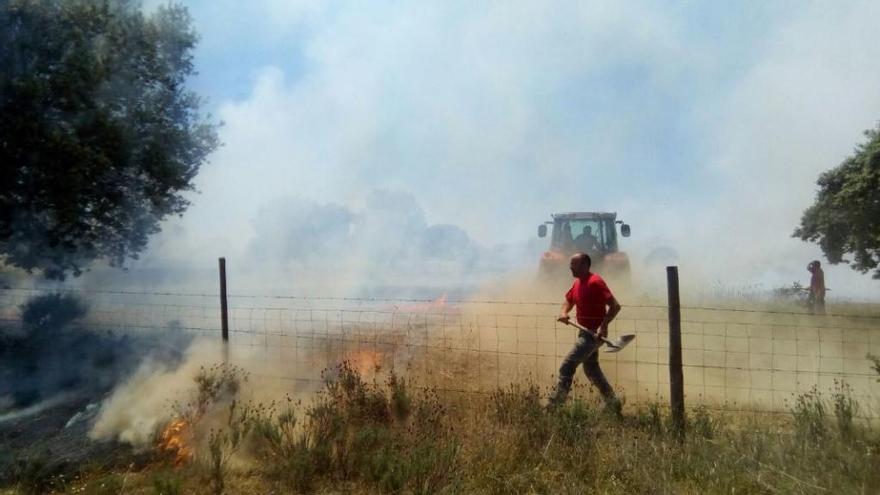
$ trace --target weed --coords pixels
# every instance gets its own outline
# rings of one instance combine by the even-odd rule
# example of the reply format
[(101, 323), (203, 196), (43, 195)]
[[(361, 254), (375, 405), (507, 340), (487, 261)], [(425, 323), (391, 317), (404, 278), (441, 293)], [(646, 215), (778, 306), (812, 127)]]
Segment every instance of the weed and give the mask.
[(37, 456), (14, 460), (8, 468), (9, 472), (5, 477), (13, 483), (23, 495), (37, 495), (49, 492), (63, 487), (63, 478), (59, 477), (56, 468), (51, 467), (43, 454)]
[(363, 474), (366, 480), (372, 484), (382, 492), (398, 492), (402, 490), (406, 483), (408, 474), (405, 468), (406, 464), (406, 459), (395, 446), (386, 444), (378, 447), (371, 459), (365, 463)]
[(437, 391), (433, 389), (428, 389), (422, 391), (416, 395), (413, 406), (414, 410), (411, 420), (412, 424), (410, 430), (417, 438), (429, 438), (434, 439), (445, 434), (444, 428), (444, 424), (447, 414), (447, 410)]
[(574, 444), (582, 442), (590, 433), (598, 418), (597, 411), (588, 407), (582, 400), (574, 400), (570, 406), (564, 407), (557, 409), (555, 418), (553, 418), (554, 430), (557, 434), (560, 441), (566, 444)]
[[(690, 410), (688, 436), (675, 435), (660, 404), (645, 404), (633, 417), (618, 421), (603, 413), (600, 405), (578, 399), (549, 411), (542, 406), (540, 390), (533, 385), (508, 386), (486, 397), (471, 397), (461, 403), (435, 390), (419, 390), (397, 376), (380, 384), (365, 382), (355, 370), (341, 366), (314, 401), (304, 406), (287, 400), (286, 404), (230, 406), (227, 420), (207, 442), (214, 452), (208, 456), (217, 473), (211, 487), (231, 490), (225, 459), (245, 444), (261, 481), (260, 492), (474, 493), (815, 493), (833, 491), (844, 493), (880, 493), (880, 443), (875, 430), (853, 426), (859, 408), (846, 385), (840, 384), (829, 401), (823, 401), (815, 388), (794, 400), (791, 424), (759, 418), (720, 418), (703, 406)], [(840, 435), (829, 433), (831, 412), (835, 414)]]
[(826, 408), (815, 385), (810, 391), (800, 395), (796, 399), (792, 413), (797, 433), (799, 438), (807, 442), (816, 443), (824, 439), (826, 434)]
[(220, 363), (207, 368), (202, 366), (194, 378), (196, 385), (196, 393), (193, 401), (185, 405), (181, 409), (178, 405), (178, 415), (193, 421), (200, 419), (216, 404), (231, 401), (237, 396), (242, 384), (248, 381), (249, 376), (242, 368), (226, 363)]
[(282, 460), (283, 477), (287, 483), (297, 491), (306, 492), (311, 491), (316, 475), (316, 467), (312, 460), (311, 454), (307, 446), (304, 442), (297, 442), (288, 449), (285, 456)]
[(450, 482), (455, 469), (458, 450), (458, 444), (454, 441), (447, 442), (441, 441), (434, 442), (419, 442), (410, 450), (407, 459), (407, 468), (413, 493), (420, 494), (431, 494), (436, 493)]
[(228, 407), (225, 427), (210, 431), (208, 443), (208, 471), (212, 492), (218, 495), (224, 492), (229, 460), (238, 450), (244, 440), (249, 434), (254, 424), (252, 417), (253, 406), (249, 405), (240, 406), (237, 401), (233, 400)]
[(689, 421), (690, 431), (702, 438), (711, 439), (715, 437), (717, 426), (716, 420), (709, 413), (708, 409), (703, 404), (694, 408), (689, 416), (690, 422)]
[(849, 439), (853, 437), (854, 423), (854, 419), (858, 412), (858, 404), (852, 397), (852, 388), (844, 382), (835, 380), (835, 388), (832, 393), (832, 403), (839, 433), (844, 438)]
[(534, 384), (528, 384), (524, 387), (514, 384), (505, 389), (499, 388), (490, 395), (490, 413), (492, 417), (502, 424), (515, 425), (532, 424), (544, 416), (544, 408), (541, 404), (541, 396), (539, 388)]
[(527, 384), (526, 386), (512, 385), (505, 389), (500, 388), (491, 394), (489, 401), (489, 418), (501, 425), (506, 426), (515, 441), (514, 445), (520, 449), (529, 449), (546, 444), (552, 432), (546, 408), (541, 404), (541, 394), (539, 388), (533, 384)]
[(359, 373), (348, 362), (344, 362), (335, 368), (335, 379), (326, 380), (328, 373), (325, 373), (326, 386), (325, 391), (328, 400), (338, 406), (345, 413), (347, 420), (359, 423), (386, 423), (391, 419), (387, 399), (382, 391), (375, 384), (371, 385), (363, 381)]
[(636, 423), (645, 428), (654, 435), (662, 434), (664, 430), (662, 414), (660, 404), (653, 402), (648, 404), (646, 408), (641, 407), (637, 410)]
[(412, 408), (412, 400), (408, 393), (405, 380), (399, 377), (392, 371), (387, 380), (387, 387), (390, 391), (390, 405), (392, 417), (398, 421), (405, 421), (410, 415)]
[(80, 493), (87, 495), (115, 495), (124, 493), (125, 483), (125, 479), (123, 475), (116, 473), (111, 473), (89, 482)]
[(183, 493), (182, 488), (182, 482), (180, 477), (167, 473), (156, 473), (152, 479), (153, 491), (155, 495), (179, 495)]

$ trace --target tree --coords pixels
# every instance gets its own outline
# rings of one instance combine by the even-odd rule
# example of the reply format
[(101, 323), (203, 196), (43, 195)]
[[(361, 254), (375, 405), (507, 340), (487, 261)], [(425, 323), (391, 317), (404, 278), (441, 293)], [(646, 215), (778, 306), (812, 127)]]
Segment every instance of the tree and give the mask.
[[(818, 243), (830, 263), (850, 263), (852, 268), (864, 273), (874, 269), (873, 278), (880, 279), (880, 125), (878, 128), (865, 131), (866, 141), (856, 147), (854, 154), (846, 158), (839, 166), (822, 174), (817, 181), (819, 188), (815, 203), (804, 212), (800, 225), (793, 234), (805, 241)], [(852, 262), (843, 258), (848, 254), (852, 254)]]
[(0, 159), (0, 259), (6, 264), (62, 280), (67, 274), (79, 275), (93, 260), (104, 259), (116, 267), (138, 256), (165, 217), (182, 214), (190, 204), (182, 194), (193, 189), (193, 179), (208, 156), (218, 145), (216, 126), (200, 113), (201, 100), (184, 85), (194, 71), (191, 54), (197, 40), (186, 8), (171, 4), (148, 16), (127, 0), (3, 0), (0, 10)]

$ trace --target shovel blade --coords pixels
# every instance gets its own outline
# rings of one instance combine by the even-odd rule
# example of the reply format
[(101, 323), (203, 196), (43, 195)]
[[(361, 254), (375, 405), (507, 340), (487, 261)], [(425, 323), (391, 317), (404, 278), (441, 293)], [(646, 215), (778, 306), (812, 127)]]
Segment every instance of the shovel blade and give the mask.
[(615, 353), (620, 351), (630, 343), (636, 336), (633, 334), (621, 335), (617, 340), (606, 343), (606, 348), (605, 352), (611, 353)]

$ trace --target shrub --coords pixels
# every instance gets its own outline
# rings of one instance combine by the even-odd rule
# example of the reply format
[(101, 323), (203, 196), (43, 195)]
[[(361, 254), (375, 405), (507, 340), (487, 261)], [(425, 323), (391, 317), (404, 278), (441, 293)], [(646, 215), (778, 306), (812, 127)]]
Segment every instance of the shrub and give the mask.
[(196, 392), (193, 402), (188, 403), (179, 412), (181, 416), (196, 420), (201, 418), (217, 404), (231, 401), (235, 399), (243, 383), (248, 381), (248, 374), (240, 367), (226, 363), (220, 363), (207, 368), (202, 366), (194, 378), (196, 385)]

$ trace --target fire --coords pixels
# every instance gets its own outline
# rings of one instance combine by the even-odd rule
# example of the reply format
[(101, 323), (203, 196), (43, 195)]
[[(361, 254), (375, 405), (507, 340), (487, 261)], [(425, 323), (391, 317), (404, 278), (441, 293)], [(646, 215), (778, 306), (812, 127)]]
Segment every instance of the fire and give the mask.
[(193, 449), (191, 446), (192, 435), (191, 430), (191, 425), (185, 420), (181, 418), (177, 418), (169, 423), (161, 433), (157, 447), (160, 454), (167, 455), (174, 458), (174, 464), (177, 466), (184, 464), (192, 460), (193, 454)]
[(374, 373), (382, 368), (385, 359), (383, 354), (375, 351), (365, 349), (361, 349), (350, 353), (346, 355), (345, 359), (353, 369), (359, 372), (362, 376)]

